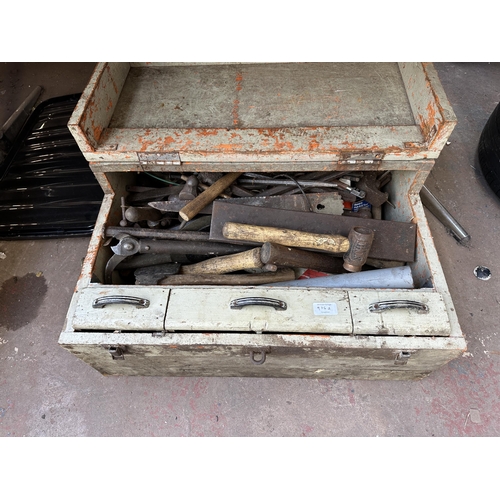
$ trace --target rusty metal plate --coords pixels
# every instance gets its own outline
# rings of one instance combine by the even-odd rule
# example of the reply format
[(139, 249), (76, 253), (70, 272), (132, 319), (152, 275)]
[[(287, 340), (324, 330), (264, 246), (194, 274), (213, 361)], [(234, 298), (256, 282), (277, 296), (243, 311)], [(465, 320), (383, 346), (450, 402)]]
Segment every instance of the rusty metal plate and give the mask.
[[(342, 201), (337, 193), (308, 193), (305, 199), (304, 195), (291, 195), (271, 196), (259, 197), (261, 196), (250, 197), (232, 198), (220, 201), (227, 204), (247, 205), (274, 208), (296, 211), (308, 211), (311, 206), (315, 212), (327, 208), (322, 204), (327, 203), (332, 206), (337, 199), (340, 203), (340, 212), (342, 212)], [(157, 201), (149, 202), (149, 206), (157, 209), (163, 212), (177, 212), (183, 208), (189, 201), (175, 200), (177, 201)], [(211, 204), (201, 209), (199, 213), (204, 214), (211, 214), (214, 206)]]
[(355, 218), (342, 216), (285, 210), (232, 204), (216, 201), (213, 204), (210, 239), (217, 241), (228, 241), (222, 234), (223, 225), (227, 222), (233, 222), (272, 227), (276, 227), (322, 234), (339, 234), (347, 237), (351, 228), (355, 226), (361, 226), (371, 228), (376, 232), (369, 255), (370, 258), (408, 262), (413, 262), (415, 258), (416, 238), (416, 224), (393, 221)]

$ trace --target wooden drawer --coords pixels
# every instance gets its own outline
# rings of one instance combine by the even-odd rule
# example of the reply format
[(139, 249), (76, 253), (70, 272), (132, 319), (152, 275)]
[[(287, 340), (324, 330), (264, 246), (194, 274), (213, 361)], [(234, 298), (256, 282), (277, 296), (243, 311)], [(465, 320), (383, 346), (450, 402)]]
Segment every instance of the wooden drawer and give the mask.
[(98, 286), (90, 288), (85, 288), (78, 292), (78, 297), (75, 312), (72, 321), (72, 328), (80, 331), (101, 329), (105, 324), (107, 329), (123, 331), (163, 331), (166, 312), (170, 290), (163, 287), (153, 287), (135, 286), (132, 294), (128, 287), (110, 286)]
[(349, 299), (353, 321), (353, 335), (394, 335), (403, 336), (407, 335), (428, 336), (449, 336), (451, 332), (451, 325), (448, 316), (445, 303), (441, 294), (426, 289), (417, 292), (408, 290), (398, 291), (371, 291), (364, 290), (360, 292), (349, 291)]
[[(456, 122), (432, 65), (419, 63), (345, 64), (177, 64), (99, 63), (68, 125), (106, 193), (59, 343), (105, 375), (304, 377), (322, 378), (410, 379), (423, 377), (459, 355), (467, 348), (418, 194)], [(392, 206), (384, 206), (384, 219), (417, 224), (415, 259), (409, 264), (415, 285), (415, 290), (326, 288), (271, 286), (248, 287), (103, 285), (105, 265), (112, 253), (106, 245), (105, 226), (117, 226), (121, 218), (120, 199), (138, 174), (166, 172), (278, 172), (333, 170), (391, 171), (392, 179), (387, 188)], [(129, 300), (94, 308), (94, 300), (101, 297), (129, 297), (148, 300), (148, 308)], [(233, 300), (255, 298), (265, 301), (235, 309)], [(283, 309), (269, 298), (287, 305)]]
[(168, 331), (231, 331), (242, 332), (247, 331), (256, 333), (271, 332), (302, 333), (301, 332), (352, 334), (353, 329), (348, 294), (342, 291), (324, 289), (318, 290), (276, 289), (248, 287), (216, 287), (216, 289), (203, 289), (187, 287), (172, 291), (164, 327)]

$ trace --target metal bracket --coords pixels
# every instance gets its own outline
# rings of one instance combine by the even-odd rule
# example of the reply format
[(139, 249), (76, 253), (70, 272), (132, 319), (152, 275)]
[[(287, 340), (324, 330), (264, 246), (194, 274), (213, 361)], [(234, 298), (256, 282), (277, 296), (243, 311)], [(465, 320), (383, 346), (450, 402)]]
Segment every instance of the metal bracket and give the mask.
[(110, 354), (113, 360), (124, 360), (124, 355), (125, 349), (121, 347), (117, 346), (111, 346), (107, 349)]
[(259, 348), (253, 348), (249, 349), (249, 351), (250, 359), (253, 364), (260, 365), (264, 364), (266, 360), (267, 356), (270, 352), (270, 348), (269, 347)]
[(181, 165), (181, 161), (179, 153), (176, 152), (172, 153), (137, 153), (140, 164), (144, 166), (148, 166)]
[(411, 351), (400, 351), (396, 356), (394, 364), (397, 365), (406, 365), (412, 353)]

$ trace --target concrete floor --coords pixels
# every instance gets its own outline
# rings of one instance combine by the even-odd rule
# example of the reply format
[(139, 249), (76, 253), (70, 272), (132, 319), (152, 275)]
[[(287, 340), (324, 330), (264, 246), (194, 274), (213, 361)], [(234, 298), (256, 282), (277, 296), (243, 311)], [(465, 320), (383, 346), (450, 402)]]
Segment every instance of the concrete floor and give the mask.
[[(462, 328), (468, 343), (468, 352), (421, 381), (404, 382), (280, 379), (105, 377), (57, 345), (57, 341), (89, 241), (88, 237), (40, 241), (0, 241), (0, 250), (7, 257), (0, 262), (0, 436), (500, 436), (500, 342), (498, 309), (500, 302), (500, 263), (498, 259), (500, 204), (484, 183), (477, 160), (476, 148), (481, 130), (500, 98), (500, 63), (435, 63), (443, 86), (458, 118), (458, 124), (426, 184), (472, 236), (468, 247), (460, 246), (428, 211), (428, 218)], [(0, 63), (0, 124), (5, 121), (35, 85), (42, 85), (45, 91), (40, 99), (82, 91), (93, 69), (93, 64)], [(488, 281), (479, 281), (472, 272), (478, 264), (490, 267), (492, 278)]]

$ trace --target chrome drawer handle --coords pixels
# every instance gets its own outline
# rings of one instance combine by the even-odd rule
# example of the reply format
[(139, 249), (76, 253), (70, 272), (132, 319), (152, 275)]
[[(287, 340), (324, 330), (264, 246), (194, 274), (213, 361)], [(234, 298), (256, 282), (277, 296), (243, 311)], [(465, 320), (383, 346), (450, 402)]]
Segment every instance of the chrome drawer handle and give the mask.
[(107, 305), (114, 304), (127, 304), (134, 305), (138, 308), (148, 308), (150, 304), (149, 300), (141, 298), (129, 296), (121, 296), (117, 295), (113, 296), (100, 297), (94, 300), (92, 304), (92, 308), (103, 308)]
[(369, 307), (369, 311), (375, 313), (381, 313), (381, 312), (393, 309), (415, 309), (421, 314), (425, 314), (429, 312), (429, 307), (425, 304), (420, 302), (408, 300), (389, 300), (387, 301), (382, 301), (370, 304)]
[(286, 310), (287, 306), (286, 302), (276, 299), (260, 297), (248, 297), (244, 298), (233, 299), (230, 303), (230, 309), (241, 309), (246, 306), (254, 305), (263, 306), (268, 306), (272, 307), (276, 310)]

